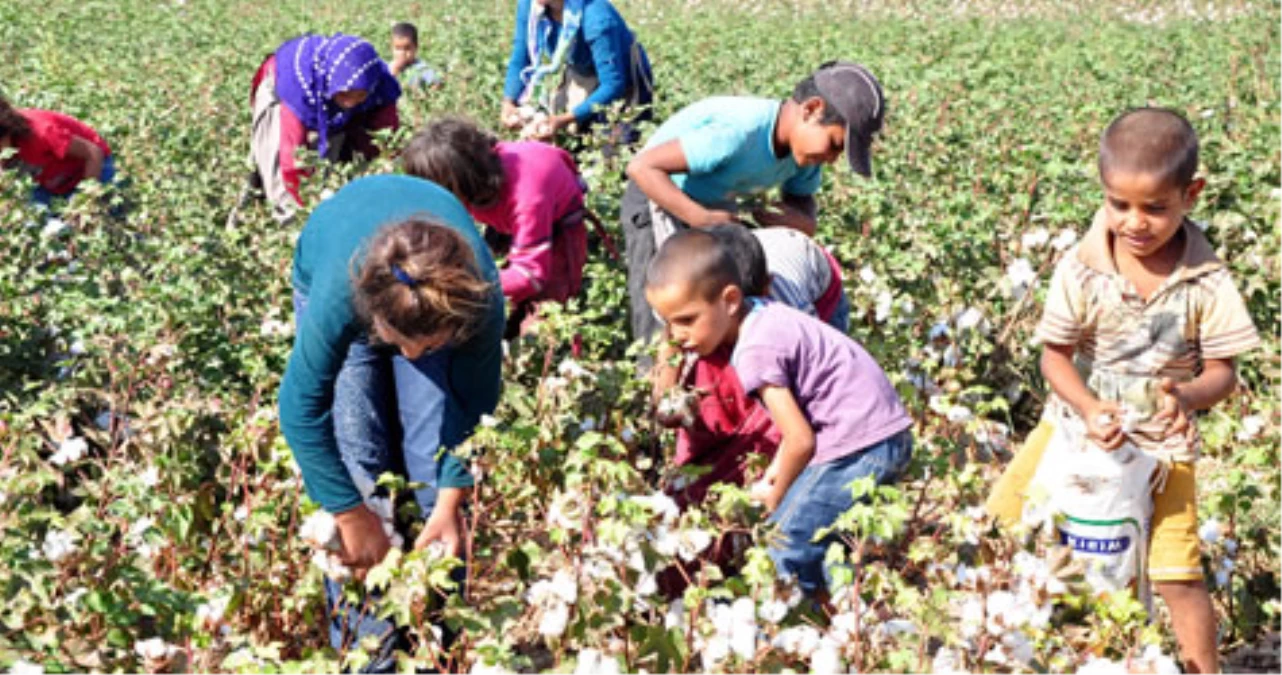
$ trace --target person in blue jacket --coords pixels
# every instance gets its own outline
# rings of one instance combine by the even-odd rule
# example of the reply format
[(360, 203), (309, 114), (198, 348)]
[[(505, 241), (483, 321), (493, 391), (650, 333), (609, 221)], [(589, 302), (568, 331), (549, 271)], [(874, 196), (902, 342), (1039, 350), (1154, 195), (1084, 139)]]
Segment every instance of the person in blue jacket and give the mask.
[[(415, 547), (441, 542), (445, 553), (459, 557), (464, 528), (461, 507), (474, 481), (466, 466), (448, 451), (466, 439), (483, 414), (493, 412), (499, 397), (505, 307), (495, 263), (465, 207), (448, 190), (423, 179), (399, 174), (358, 178), (316, 207), (303, 228), (294, 251), (293, 276), (296, 337), (279, 393), (280, 426), (299, 466), (307, 494), (334, 517), (342, 541), (341, 561), (359, 574), (380, 563), (392, 545), (381, 517), (365, 504), (376, 479), (384, 472), (395, 472), (423, 485), (414, 496), (427, 519)], [(391, 671), (394, 649), (403, 647), (404, 633), (366, 607), (353, 607), (342, 600), (342, 586), (326, 579), (331, 644), (339, 650), (368, 635), (380, 636), (379, 654), (367, 669)]]
[[(561, 131), (583, 132), (604, 119), (603, 110), (617, 101), (623, 101), (628, 108), (641, 108), (633, 120), (648, 119), (648, 108), (653, 96), (652, 75), (647, 55), (616, 9), (606, 0), (518, 0), (513, 44), (507, 72), (501, 116), (503, 125), (512, 129), (525, 128), (524, 136), (549, 142)], [(635, 133), (627, 126), (615, 130), (616, 140), (635, 141)]]

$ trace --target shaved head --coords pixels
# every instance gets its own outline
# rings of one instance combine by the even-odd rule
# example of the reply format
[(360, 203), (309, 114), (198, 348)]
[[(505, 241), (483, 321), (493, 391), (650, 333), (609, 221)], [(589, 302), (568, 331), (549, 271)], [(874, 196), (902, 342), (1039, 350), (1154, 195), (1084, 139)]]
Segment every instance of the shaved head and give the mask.
[(703, 298), (711, 298), (728, 286), (740, 286), (738, 266), (728, 247), (719, 238), (708, 232), (693, 228), (688, 228), (675, 233), (665, 241), (649, 264), (647, 271), (646, 287), (656, 289), (676, 284), (685, 285)]
[(1111, 123), (1101, 136), (1098, 166), (1101, 178), (1106, 181), (1111, 174), (1120, 172), (1149, 174), (1157, 177), (1165, 184), (1183, 188), (1192, 183), (1198, 167), (1198, 140), (1195, 130), (1183, 116), (1172, 110), (1161, 108), (1139, 108), (1124, 113)]

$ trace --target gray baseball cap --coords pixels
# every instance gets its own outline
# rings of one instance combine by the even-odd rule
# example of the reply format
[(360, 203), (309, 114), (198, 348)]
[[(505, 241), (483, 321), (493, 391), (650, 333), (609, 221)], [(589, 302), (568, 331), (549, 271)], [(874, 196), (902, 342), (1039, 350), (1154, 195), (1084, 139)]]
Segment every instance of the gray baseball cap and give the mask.
[(847, 123), (846, 152), (850, 166), (855, 172), (866, 177), (871, 175), (871, 148), (872, 138), (882, 127), (886, 106), (881, 86), (876, 77), (863, 65), (845, 61), (832, 61), (824, 64), (813, 74), (815, 85), (822, 97), (829, 102)]

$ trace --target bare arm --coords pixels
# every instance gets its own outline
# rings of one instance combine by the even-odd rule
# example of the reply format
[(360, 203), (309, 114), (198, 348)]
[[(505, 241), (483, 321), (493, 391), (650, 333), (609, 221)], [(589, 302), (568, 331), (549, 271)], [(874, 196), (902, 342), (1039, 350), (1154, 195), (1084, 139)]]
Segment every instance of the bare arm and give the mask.
[[(1045, 344), (1040, 363), (1041, 372), (1055, 393), (1072, 407), (1086, 422), (1089, 437), (1103, 449), (1112, 450), (1121, 446), (1125, 439), (1118, 416), (1120, 410), (1116, 403), (1100, 401), (1087, 387), (1072, 362), (1073, 346)], [(1106, 420), (1100, 420), (1105, 415), (1111, 416)]]
[(628, 164), (627, 174), (648, 198), (681, 221), (695, 227), (706, 227), (735, 220), (733, 214), (725, 211), (707, 209), (686, 195), (672, 180), (671, 174), (688, 172), (689, 168), (679, 141), (674, 139), (649, 149), (634, 157)]
[(815, 436), (812, 428), (789, 389), (784, 387), (769, 385), (759, 389), (759, 396), (781, 433), (782, 443), (766, 473), (765, 479), (770, 487), (764, 498), (767, 509), (772, 511), (777, 507), (792, 484), (808, 464), (815, 451)]
[(1227, 398), (1235, 391), (1237, 384), (1237, 376), (1233, 359), (1206, 359), (1201, 375), (1188, 382), (1178, 383), (1166, 378), (1159, 385), (1165, 396), (1156, 419), (1167, 420), (1166, 434), (1170, 435), (1183, 434), (1190, 424), (1189, 413), (1210, 408)]
[(102, 172), (105, 159), (105, 155), (101, 148), (89, 141), (79, 137), (72, 137), (66, 153), (69, 158), (79, 159), (85, 161), (85, 170), (82, 180), (98, 179)]

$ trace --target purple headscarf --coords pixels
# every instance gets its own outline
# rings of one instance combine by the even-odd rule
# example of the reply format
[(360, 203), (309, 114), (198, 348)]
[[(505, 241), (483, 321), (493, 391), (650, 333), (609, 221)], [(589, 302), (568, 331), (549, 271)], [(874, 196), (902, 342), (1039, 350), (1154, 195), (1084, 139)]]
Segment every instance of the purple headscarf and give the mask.
[[(361, 38), (337, 33), (332, 36), (305, 35), (286, 42), (276, 51), (276, 92), (283, 103), (296, 115), (306, 128), (317, 131), (319, 135), (319, 152), (323, 157), (327, 150), (327, 135), (329, 130), (342, 128), (354, 115), (393, 103), (401, 96), (400, 86), (372, 45)], [(359, 105), (345, 111), (331, 100), (336, 93), (351, 90), (365, 90), (368, 97)]]

